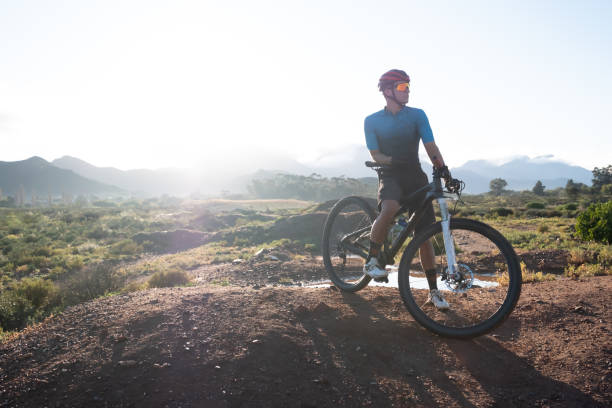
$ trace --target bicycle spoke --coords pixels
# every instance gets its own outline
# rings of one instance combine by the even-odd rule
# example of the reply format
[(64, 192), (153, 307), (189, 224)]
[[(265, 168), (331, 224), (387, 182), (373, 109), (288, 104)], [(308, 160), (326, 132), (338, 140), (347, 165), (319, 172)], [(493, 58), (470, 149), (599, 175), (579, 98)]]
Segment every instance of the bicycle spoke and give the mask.
[[(403, 258), (400, 273), (400, 289), (408, 307), (423, 319), (422, 323), (436, 331), (459, 334), (463, 333), (467, 334), (482, 330), (488, 330), (503, 319), (512, 310), (520, 292), (520, 271), (513, 251), (501, 235), (490, 233), (491, 228), (468, 220), (465, 224), (457, 223), (451, 227), (455, 247), (456, 269), (451, 273), (447, 260), (441, 232), (430, 229), (429, 239), (433, 245), (437, 269), (437, 287), (451, 307), (447, 310), (439, 310), (428, 301), (430, 287), (417, 257), (413, 256), (409, 263)], [(424, 242), (425, 237), (418, 237)]]

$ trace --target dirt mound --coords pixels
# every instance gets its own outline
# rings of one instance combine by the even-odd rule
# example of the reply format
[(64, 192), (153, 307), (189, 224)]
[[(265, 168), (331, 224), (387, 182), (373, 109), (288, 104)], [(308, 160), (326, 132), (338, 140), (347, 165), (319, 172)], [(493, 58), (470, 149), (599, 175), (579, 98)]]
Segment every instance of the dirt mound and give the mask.
[(225, 281), (233, 285), (245, 287), (249, 286), (263, 286), (268, 284), (291, 285), (299, 285), (315, 281), (328, 280), (328, 275), (321, 261), (314, 258), (293, 259), (288, 261), (272, 260), (266, 257), (255, 259), (236, 264), (205, 265), (190, 271), (196, 282), (204, 284)]
[(538, 251), (531, 251), (518, 254), (519, 258), (523, 261), (530, 270), (541, 271), (547, 273), (563, 273), (564, 269), (568, 264), (569, 251), (563, 250), (540, 250)]
[(406, 311), (395, 289), (370, 287), (354, 295), (332, 289), (205, 287), (157, 289), (106, 298), (76, 306), (0, 345), (0, 406), (21, 407), (63, 406), (232, 407), (280, 406), (311, 407), (365, 406), (466, 407), (498, 406), (605, 407), (612, 399), (610, 380), (612, 375), (609, 295), (612, 288), (612, 277), (599, 277), (581, 281), (562, 280), (524, 286), (522, 297), (513, 315), (495, 333), (470, 341), (447, 340), (433, 335), (421, 328)]
[[(215, 215), (210, 212), (204, 212), (191, 221), (190, 228), (196, 228), (203, 231), (216, 231), (222, 228), (225, 228), (229, 225), (234, 225), (235, 219), (231, 219), (229, 224), (223, 219)], [(235, 216), (238, 218), (238, 215)]]
[[(329, 212), (332, 208), (339, 200), (340, 199), (333, 199), (335, 200), (330, 200), (316, 205), (316, 206), (311, 209), (311, 212), (324, 212), (329, 213)], [(373, 198), (365, 197), (361, 197), (374, 209), (378, 208), (377, 207), (377, 200)]]
[(216, 234), (204, 233), (204, 232), (182, 229), (172, 231), (166, 231), (147, 233), (138, 233), (131, 238), (137, 243), (141, 244), (147, 241), (153, 243), (155, 247), (161, 252), (175, 252), (182, 251), (200, 246), (213, 240)]

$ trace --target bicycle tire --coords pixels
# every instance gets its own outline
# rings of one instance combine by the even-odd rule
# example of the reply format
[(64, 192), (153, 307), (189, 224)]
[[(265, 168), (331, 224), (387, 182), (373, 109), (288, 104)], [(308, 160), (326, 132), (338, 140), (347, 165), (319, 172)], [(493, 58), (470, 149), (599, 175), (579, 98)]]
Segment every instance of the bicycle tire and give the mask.
[[(405, 305), (415, 320), (429, 330), (442, 336), (456, 338), (471, 338), (485, 334), (500, 325), (510, 314), (516, 305), (520, 296), (522, 281), (520, 265), (514, 250), (508, 241), (497, 231), (488, 225), (474, 220), (458, 218), (451, 218), (450, 227), (454, 239), (457, 263), (461, 277), (457, 275), (456, 279), (449, 278), (443, 281), (440, 276), (442, 271), (449, 271), (445, 261), (445, 253), (441, 236), (442, 224), (438, 222), (429, 226), (412, 240), (403, 253), (399, 268), (399, 289)], [(438, 287), (444, 285), (447, 290), (441, 291), (450, 305), (449, 311), (439, 311), (424, 299), (430, 293), (423, 273), (413, 262), (419, 247), (428, 239), (432, 240), (439, 270), (438, 277)]]
[(353, 232), (363, 230), (364, 234), (358, 234), (358, 239), (350, 241), (367, 254), (369, 247), (369, 241), (371, 226), (376, 217), (376, 213), (372, 208), (363, 198), (355, 196), (349, 196), (338, 201), (332, 208), (325, 221), (322, 240), (322, 252), (324, 264), (330, 279), (334, 285), (344, 291), (355, 292), (364, 288), (370, 282), (371, 278), (363, 272), (363, 266), (365, 262), (363, 255), (359, 256), (344, 247), (340, 239)]

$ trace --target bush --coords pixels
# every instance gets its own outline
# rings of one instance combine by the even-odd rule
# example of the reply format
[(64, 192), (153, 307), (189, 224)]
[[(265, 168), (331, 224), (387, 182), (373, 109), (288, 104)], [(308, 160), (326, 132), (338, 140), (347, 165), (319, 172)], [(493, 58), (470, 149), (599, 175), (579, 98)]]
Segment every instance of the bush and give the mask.
[(581, 277), (600, 276), (610, 275), (612, 271), (610, 268), (599, 264), (585, 264), (587, 263), (578, 266), (570, 265), (565, 268), (565, 275), (573, 279), (577, 279)]
[(560, 211), (554, 210), (531, 209), (530, 209), (525, 212), (525, 215), (529, 218), (543, 218), (560, 217), (563, 215)]
[(117, 269), (111, 265), (103, 263), (91, 266), (80, 270), (73, 274), (67, 281), (63, 283), (62, 294), (67, 304), (75, 304), (90, 300), (107, 294), (116, 291), (122, 287), (123, 280)]
[(121, 293), (129, 293), (138, 291), (146, 289), (147, 284), (136, 282), (132, 282), (125, 286), (121, 289)]
[(564, 208), (569, 211), (573, 211), (577, 210), (578, 206), (576, 203), (568, 203), (564, 205)]
[(27, 324), (29, 316), (33, 314), (35, 309), (29, 301), (23, 297), (18, 295), (15, 291), (7, 290), (0, 293), (0, 327), (4, 330), (15, 330), (23, 328)]
[(544, 224), (540, 224), (537, 229), (538, 232), (540, 233), (544, 233), (549, 231), (549, 227), (548, 226)]
[(530, 202), (525, 206), (529, 209), (543, 209), (545, 208), (545, 204), (540, 202)]
[(576, 247), (569, 249), (569, 256), (568, 261), (573, 264), (578, 265), (594, 261), (596, 256), (592, 250)]
[(172, 270), (170, 271), (163, 271), (157, 272), (151, 276), (151, 277), (148, 281), (148, 287), (153, 288), (170, 287), (186, 285), (191, 280), (186, 272), (178, 270)]
[(612, 266), (612, 246), (605, 246), (599, 253), (597, 258), (598, 262), (604, 265), (611, 266)]
[(512, 215), (513, 213), (514, 212), (510, 209), (501, 207), (500, 208), (496, 208), (491, 210), (491, 214), (504, 217), (505, 216)]
[(610, 244), (612, 243), (612, 200), (605, 203), (596, 203), (591, 205), (582, 213), (578, 217), (576, 225), (576, 231), (578, 236), (584, 240), (595, 241)]
[(15, 292), (20, 296), (28, 300), (34, 308), (38, 309), (57, 302), (58, 289), (51, 281), (37, 278), (25, 278), (18, 283), (15, 287)]
[(124, 239), (112, 245), (109, 249), (110, 253), (114, 255), (135, 255), (143, 251), (143, 247), (139, 245), (135, 242), (130, 239)]

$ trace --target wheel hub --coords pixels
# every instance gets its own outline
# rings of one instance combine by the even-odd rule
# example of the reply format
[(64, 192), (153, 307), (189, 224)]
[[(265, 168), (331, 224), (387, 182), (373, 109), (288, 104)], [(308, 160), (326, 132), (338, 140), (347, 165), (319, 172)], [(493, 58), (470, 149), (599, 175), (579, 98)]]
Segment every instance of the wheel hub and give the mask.
[(458, 263), (455, 273), (450, 273), (448, 266), (445, 271), (443, 280), (447, 288), (453, 292), (460, 293), (464, 292), (473, 286), (474, 276), (472, 270), (466, 264)]

